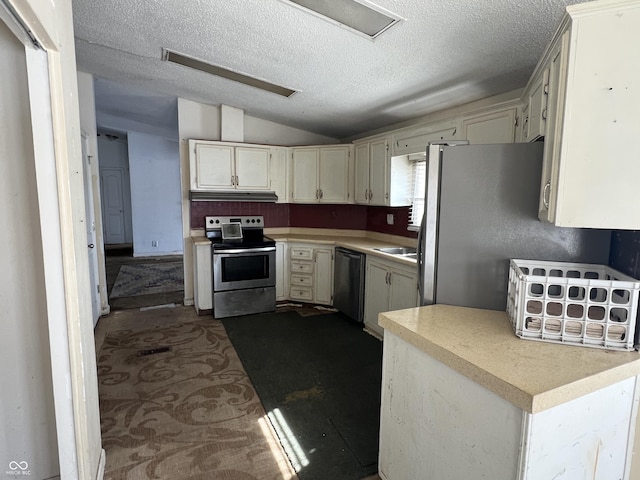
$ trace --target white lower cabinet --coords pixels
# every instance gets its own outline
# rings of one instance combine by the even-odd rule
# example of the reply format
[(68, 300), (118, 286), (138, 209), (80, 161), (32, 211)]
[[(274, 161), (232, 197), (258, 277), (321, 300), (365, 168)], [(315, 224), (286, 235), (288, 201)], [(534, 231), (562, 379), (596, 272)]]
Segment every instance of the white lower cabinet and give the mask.
[(598, 480), (629, 479), (633, 433), (638, 401), (636, 377), (632, 377), (548, 409), (532, 413), (523, 410), (392, 333), (386, 332), (384, 340), (383, 353), (379, 469), (382, 480), (444, 479), (503, 479), (526, 480), (557, 479), (593, 479)]
[(365, 315), (364, 322), (367, 329), (383, 336), (383, 329), (378, 326), (378, 313), (414, 307), (418, 306), (417, 272), (416, 268), (396, 262), (386, 260), (368, 255), (366, 263), (365, 292)]
[(292, 243), (288, 245), (289, 251), (289, 299), (293, 300), (326, 305), (331, 305), (333, 298), (333, 247), (318, 247), (308, 244)]
[(287, 245), (286, 242), (276, 242), (276, 301), (286, 300), (288, 289), (288, 277), (287, 273), (288, 269)]
[(209, 313), (213, 308), (212, 299), (213, 286), (212, 277), (212, 249), (210, 241), (199, 243), (194, 241), (193, 247), (194, 295), (194, 305), (198, 314), (202, 313)]

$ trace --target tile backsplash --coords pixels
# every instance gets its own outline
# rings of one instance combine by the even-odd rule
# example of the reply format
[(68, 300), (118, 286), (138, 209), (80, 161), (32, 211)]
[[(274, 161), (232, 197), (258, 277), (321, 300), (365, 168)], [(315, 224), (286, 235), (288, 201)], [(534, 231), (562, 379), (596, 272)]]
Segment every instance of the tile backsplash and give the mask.
[[(204, 228), (204, 217), (215, 215), (263, 215), (266, 227), (297, 227), (366, 230), (408, 237), (416, 239), (416, 233), (407, 230), (409, 214), (409, 207), (378, 207), (362, 205), (324, 204), (317, 205), (241, 202), (191, 201), (190, 208), (190, 224), (192, 229)], [(394, 219), (394, 225), (387, 225), (387, 214), (392, 214)]]

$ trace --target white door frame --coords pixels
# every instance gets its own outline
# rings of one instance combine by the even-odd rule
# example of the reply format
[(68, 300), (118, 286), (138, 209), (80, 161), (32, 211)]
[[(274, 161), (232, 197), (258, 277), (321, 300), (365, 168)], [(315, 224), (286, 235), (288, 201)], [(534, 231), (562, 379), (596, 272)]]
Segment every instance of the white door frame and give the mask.
[(22, 26), (37, 40), (38, 49), (24, 33), (16, 35), (25, 44), (36, 170), (36, 175), (43, 249), (46, 296), (61, 480), (100, 480), (103, 476), (105, 459), (101, 444), (97, 386), (97, 373), (93, 332), (86, 229), (80, 128), (71, 0), (2, 0), (0, 17), (14, 33)]
[(81, 142), (83, 163), (85, 206), (86, 216), (87, 244), (87, 250), (89, 266), (92, 304), (92, 318), (94, 330), (100, 315), (101, 309), (100, 287), (98, 265), (98, 247), (97, 242), (94, 197), (92, 181), (92, 174), (91, 157), (89, 153), (88, 137), (86, 133), (82, 131), (81, 138)]

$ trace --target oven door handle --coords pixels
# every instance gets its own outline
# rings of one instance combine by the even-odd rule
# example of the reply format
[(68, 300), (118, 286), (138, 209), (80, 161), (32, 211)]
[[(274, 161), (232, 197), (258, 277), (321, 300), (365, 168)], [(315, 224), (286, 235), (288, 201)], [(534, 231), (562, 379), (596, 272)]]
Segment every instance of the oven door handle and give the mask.
[(242, 248), (215, 249), (213, 252), (215, 254), (240, 253), (252, 253), (271, 252), (276, 250), (275, 246), (270, 246), (266, 247)]

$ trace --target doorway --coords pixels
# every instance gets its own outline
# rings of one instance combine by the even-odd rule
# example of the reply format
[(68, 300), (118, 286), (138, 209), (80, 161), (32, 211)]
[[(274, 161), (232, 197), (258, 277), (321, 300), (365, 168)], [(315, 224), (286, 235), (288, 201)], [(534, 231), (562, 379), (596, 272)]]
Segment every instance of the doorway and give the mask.
[(132, 249), (133, 240), (132, 225), (131, 191), (129, 169), (128, 146), (126, 134), (119, 132), (110, 132), (98, 130), (98, 147), (100, 162), (101, 203), (103, 223), (103, 232), (106, 252), (110, 249)]

